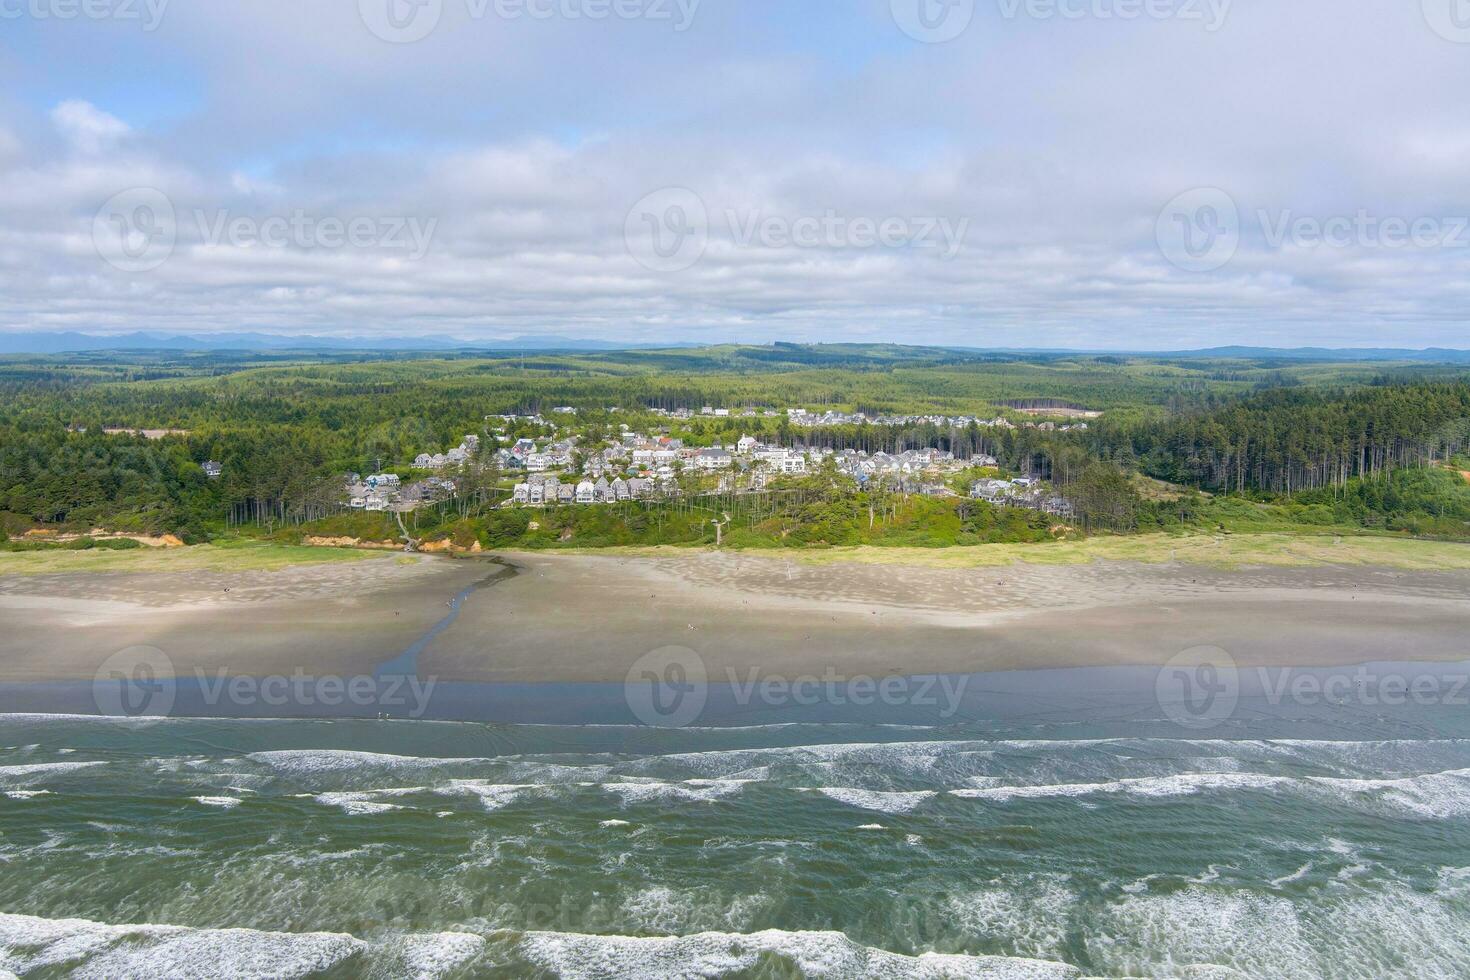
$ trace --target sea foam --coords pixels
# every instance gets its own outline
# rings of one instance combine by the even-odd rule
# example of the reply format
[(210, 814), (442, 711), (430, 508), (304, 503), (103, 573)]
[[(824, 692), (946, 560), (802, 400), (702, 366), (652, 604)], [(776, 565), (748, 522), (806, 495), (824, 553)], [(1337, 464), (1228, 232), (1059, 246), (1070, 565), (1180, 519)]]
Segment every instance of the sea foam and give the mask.
[(841, 933), (769, 931), (748, 934), (706, 933), (674, 938), (639, 938), (623, 936), (592, 936), (561, 933), (527, 933), (517, 951), (536, 966), (566, 980), (612, 976), (642, 980), (697, 980), (753, 971), (760, 965), (764, 972), (784, 975), (771, 960), (785, 961), (803, 976), (841, 978), (879, 978), (883, 980), (969, 980), (1074, 980), (1082, 975), (1079, 970), (1061, 963), (1005, 957), (952, 955), (929, 953), (907, 956), (859, 945)]

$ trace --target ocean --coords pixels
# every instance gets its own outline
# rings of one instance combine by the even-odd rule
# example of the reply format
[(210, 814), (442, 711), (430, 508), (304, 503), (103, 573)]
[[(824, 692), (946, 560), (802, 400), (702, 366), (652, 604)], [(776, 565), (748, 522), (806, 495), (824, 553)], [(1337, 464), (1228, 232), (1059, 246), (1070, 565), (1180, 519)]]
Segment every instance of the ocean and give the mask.
[(1470, 976), (1470, 738), (1459, 707), (1252, 711), (1195, 734), (1154, 713), (1093, 718), (1074, 706), (1062, 711), (941, 724), (799, 721), (668, 730), (630, 726), (345, 719), (112, 720), (65, 715), (0, 717), (0, 971), (27, 977), (922, 977), (1445, 978)]

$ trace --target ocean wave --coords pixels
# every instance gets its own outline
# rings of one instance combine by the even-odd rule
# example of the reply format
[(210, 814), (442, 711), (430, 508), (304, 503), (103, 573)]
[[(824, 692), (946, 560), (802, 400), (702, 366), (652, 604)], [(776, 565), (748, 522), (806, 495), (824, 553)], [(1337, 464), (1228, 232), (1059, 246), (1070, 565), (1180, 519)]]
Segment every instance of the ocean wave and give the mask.
[(763, 967), (763, 972), (782, 973), (771, 960), (783, 961), (802, 975), (819, 977), (936, 980), (940, 978), (984, 978), (988, 980), (1077, 980), (1082, 971), (1062, 963), (1006, 957), (924, 953), (911, 957), (861, 945), (838, 932), (793, 932), (770, 930), (751, 934), (709, 933), (667, 938), (641, 938), (625, 936), (596, 936), (545, 932), (525, 934), (517, 949), (519, 955), (539, 968), (566, 980), (597, 977), (653, 978), (679, 980), (728, 976)]
[(1119, 793), (1151, 797), (1188, 795), (1214, 789), (1268, 789), (1299, 782), (1289, 777), (1242, 773), (1194, 773), (1171, 776), (1122, 779), (1097, 783), (1076, 783), (992, 786), (980, 788), (950, 790), (948, 795), (968, 799), (979, 799), (1005, 802), (1014, 799), (1029, 799), (1075, 797), (1104, 793)]
[(892, 792), (886, 791), (873, 791), (847, 787), (822, 787), (815, 790), (821, 794), (840, 803), (863, 809), (892, 814), (907, 813), (937, 795), (937, 791)]
[(464, 759), (406, 756), (337, 749), (291, 749), (249, 753), (246, 758), (266, 765), (277, 771), (294, 775), (349, 772), (367, 769), (412, 769), (435, 768), (464, 764), (482, 763), (490, 760), (471, 758)]
[(1097, 794), (1122, 794), (1141, 797), (1172, 797), (1214, 791), (1249, 790), (1284, 790), (1309, 793), (1324, 793), (1350, 805), (1385, 808), (1422, 817), (1440, 819), (1470, 815), (1470, 768), (1387, 779), (1357, 779), (1310, 776), (1299, 777), (1254, 773), (1192, 773), (1172, 776), (1122, 779), (1105, 782), (990, 786), (948, 791), (952, 797), (1006, 802), (1019, 799), (1039, 799), (1079, 797)]
[(25, 974), (40, 970), (62, 970), (77, 978), (157, 977), (166, 978), (240, 977), (245, 978), (297, 978), (343, 967), (356, 974), (431, 979), (459, 969), (484, 951), (485, 937), (457, 932), (402, 934), (372, 943), (340, 932), (287, 933), (242, 929), (204, 929), (167, 925), (114, 925), (82, 919), (55, 919), (0, 913), (0, 978), (8, 971)]
[(349, 815), (368, 815), (403, 809), (400, 805), (384, 802), (384, 797), (389, 799), (411, 796), (429, 791), (429, 787), (417, 786), (415, 787), (398, 787), (346, 792), (329, 792), (314, 794), (302, 794), (310, 797), (316, 802), (341, 809)]
[(49, 919), (0, 913), (0, 966), (22, 974), (48, 967), (65, 967), (72, 976), (83, 978), (239, 976), (300, 978), (335, 966), (366, 949), (366, 944), (348, 935), (328, 933), (283, 934), (240, 929), (201, 929), (156, 925), (111, 925), (80, 919)]
[(103, 761), (89, 761), (85, 762), (57, 762), (4, 766), (0, 766), (0, 779), (25, 779), (31, 777), (49, 775), (105, 765)]
[(710, 802), (737, 794), (751, 781), (745, 780), (719, 780), (697, 779), (678, 783), (654, 781), (637, 782), (631, 781), (600, 783), (601, 788), (620, 797), (625, 805), (654, 802), (681, 801)]
[(453, 780), (445, 787), (436, 787), (435, 792), (444, 795), (470, 795), (476, 797), (486, 810), (495, 811), (508, 805), (525, 794), (543, 789), (545, 784), (499, 784), (478, 780)]

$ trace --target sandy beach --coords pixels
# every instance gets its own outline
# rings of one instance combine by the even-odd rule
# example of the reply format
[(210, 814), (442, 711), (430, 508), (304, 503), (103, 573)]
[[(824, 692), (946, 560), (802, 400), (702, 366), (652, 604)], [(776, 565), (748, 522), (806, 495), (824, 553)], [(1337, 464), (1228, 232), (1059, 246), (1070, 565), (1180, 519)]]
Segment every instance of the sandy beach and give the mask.
[(491, 560), (391, 555), (348, 563), (304, 564), (272, 571), (92, 572), (0, 576), (0, 682), (84, 680), (119, 649), (141, 644), (163, 649), (181, 672), (364, 674), (393, 659), (445, 619), (451, 599), (497, 574), (495, 584), (469, 592), (456, 619), (432, 637), (418, 658), (419, 673), (449, 681), (512, 682), (621, 682), (638, 657), (665, 646), (697, 651), (712, 672), (871, 675), (1163, 663), (1185, 648), (1221, 646), (1243, 665), (1324, 666), (1380, 661), (1470, 660), (1470, 572), (1350, 567), (1220, 569), (1197, 565), (1100, 562), (1085, 565), (946, 568), (846, 563), (811, 564), (763, 554), (688, 552), (657, 556), (510, 554)]

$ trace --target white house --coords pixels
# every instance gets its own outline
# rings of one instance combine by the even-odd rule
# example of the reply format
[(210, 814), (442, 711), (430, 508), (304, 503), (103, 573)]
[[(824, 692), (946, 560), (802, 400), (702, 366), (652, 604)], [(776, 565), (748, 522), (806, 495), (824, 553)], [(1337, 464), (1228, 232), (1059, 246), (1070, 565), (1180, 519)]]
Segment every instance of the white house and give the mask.
[(733, 464), (733, 459), (730, 453), (723, 449), (712, 449), (700, 449), (693, 460), (695, 465), (698, 469), (709, 471), (727, 469)]
[(592, 504), (595, 500), (595, 488), (594, 483), (584, 480), (577, 484), (576, 493), (576, 503), (581, 504)]

